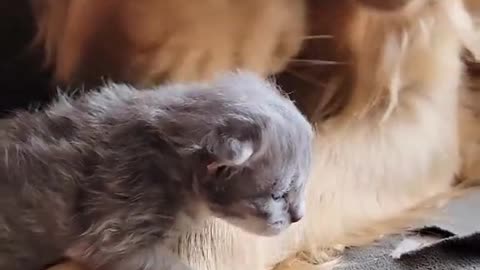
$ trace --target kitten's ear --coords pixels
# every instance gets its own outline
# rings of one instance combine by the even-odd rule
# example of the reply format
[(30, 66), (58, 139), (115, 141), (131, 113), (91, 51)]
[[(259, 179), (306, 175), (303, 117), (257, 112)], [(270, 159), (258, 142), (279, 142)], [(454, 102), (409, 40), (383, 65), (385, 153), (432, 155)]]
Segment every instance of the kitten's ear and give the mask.
[(261, 127), (255, 124), (239, 121), (235, 121), (235, 123), (229, 123), (219, 129), (213, 130), (204, 138), (203, 145), (204, 148), (208, 153), (211, 159), (208, 164), (207, 168), (210, 173), (215, 173), (219, 167), (238, 167), (243, 165), (252, 158), (254, 157), (260, 148), (261, 142)]
[(221, 139), (217, 141), (210, 143), (207, 148), (210, 154), (212, 154), (214, 159), (209, 163), (207, 167), (209, 174), (215, 174), (219, 168), (224, 167), (234, 167), (241, 166), (247, 162), (254, 154), (254, 143), (251, 141), (241, 141), (235, 138), (229, 138), (227, 139)]

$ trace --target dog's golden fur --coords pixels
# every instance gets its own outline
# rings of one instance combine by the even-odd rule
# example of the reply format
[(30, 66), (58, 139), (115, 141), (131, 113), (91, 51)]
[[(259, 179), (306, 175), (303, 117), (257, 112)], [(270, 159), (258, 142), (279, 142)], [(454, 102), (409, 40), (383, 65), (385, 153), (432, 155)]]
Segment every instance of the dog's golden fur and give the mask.
[(48, 63), (54, 66), (56, 81), (61, 82), (95, 83), (99, 74), (108, 75), (111, 79), (130, 82), (139, 85), (146, 85), (166, 80), (203, 80), (213, 77), (216, 72), (238, 68), (246, 68), (264, 75), (279, 71), (285, 66), (289, 58), (299, 50), (305, 26), (304, 0), (247, 0), (241, 1), (219, 0), (188, 1), (182, 0), (140, 0), (136, 1), (120, 0), (66, 0), (59, 3), (55, 0), (40, 0), (33, 6), (38, 26), (37, 44), (43, 45), (46, 52)]
[(476, 185), (480, 184), (480, 73), (477, 71), (473, 71), (466, 87), (461, 91), (460, 121), (461, 149), (462, 165), (459, 177), (461, 181), (468, 185)]
[[(199, 231), (183, 236), (176, 247), (178, 254), (199, 270), (245, 269), (266, 270), (283, 261), (279, 269), (297, 270), (319, 267), (305, 262), (320, 261), (338, 247), (365, 243), (381, 235), (401, 228), (414, 219), (428, 213), (452, 193), (455, 175), (462, 167), (460, 153), (467, 159), (459, 144), (459, 128), (476, 124), (476, 119), (468, 119), (468, 124), (459, 125), (459, 116), (463, 120), (463, 111), (459, 114), (459, 96), (464, 86), (464, 67), (461, 56), (465, 46), (475, 53), (472, 21), (461, 0), (410, 0), (404, 8), (386, 12), (368, 8), (352, 0), (306, 1), (309, 11), (322, 16), (316, 22), (330, 23), (328, 34), (334, 35), (331, 56), (346, 62), (344, 66), (334, 68), (335, 72), (325, 72), (322, 88), (315, 90), (341, 100), (336, 112), (317, 125), (316, 161), (310, 183), (307, 214), (304, 220), (284, 234), (273, 238), (260, 238), (249, 235), (217, 220), (212, 220)], [(227, 50), (238, 43), (238, 37), (247, 38), (250, 42), (242, 43), (242, 52), (252, 54), (233, 66), (252, 69), (262, 74), (268, 74), (281, 70), (296, 51), (303, 36), (303, 1), (246, 1), (242, 17), (236, 17), (239, 1), (204, 1), (197, 7), (190, 9), (191, 2), (176, 9), (156, 9), (170, 0), (155, 0), (143, 1), (128, 12), (111, 1), (77, 1), (87, 5), (74, 8), (76, 1), (70, 0), (63, 13), (51, 10), (39, 17), (41, 39), (57, 71), (58, 81), (90, 80), (93, 72), (107, 72), (121, 79), (146, 84), (160, 80), (208, 79), (209, 75), (232, 67), (224, 55), (239, 55)], [(226, 14), (214, 21), (206, 6), (214, 3), (225, 3), (220, 7)], [(204, 69), (194, 59), (207, 48), (216, 49), (207, 54), (211, 65)], [(314, 121), (318, 117), (316, 105), (300, 100)], [(151, 42), (148, 37), (175, 35), (169, 44)], [(114, 21), (98, 33), (87, 31), (94, 26), (103, 27), (105, 16)], [(251, 27), (242, 31), (235, 26), (228, 26), (232, 19), (236, 26), (251, 22)], [(186, 61), (173, 65), (170, 61), (178, 56)], [(298, 69), (289, 65), (286, 70), (298, 74)], [(90, 10), (88, 20), (83, 13), (87, 6)], [(471, 138), (470, 134), (462, 129), (461, 136)], [(53, 3), (58, 1), (44, 0), (47, 5)], [(70, 266), (66, 265), (57, 269), (67, 270)], [(256, 14), (249, 5), (255, 5)], [(144, 16), (132, 15), (138, 11)], [(279, 36), (289, 38), (278, 41)], [(229, 14), (231, 5), (236, 6)], [(278, 57), (279, 50), (284, 52)]]
[[(471, 61), (469, 64), (469, 78), (467, 81), (466, 86), (461, 90), (460, 117), (461, 153), (462, 161), (462, 165), (460, 173), (460, 179), (464, 181), (467, 185), (476, 185), (480, 184), (480, 62)], [(480, 13), (480, 1), (470, 0), (466, 2), (469, 10), (475, 17), (479, 17)], [(480, 21), (476, 20), (477, 31), (480, 31)]]

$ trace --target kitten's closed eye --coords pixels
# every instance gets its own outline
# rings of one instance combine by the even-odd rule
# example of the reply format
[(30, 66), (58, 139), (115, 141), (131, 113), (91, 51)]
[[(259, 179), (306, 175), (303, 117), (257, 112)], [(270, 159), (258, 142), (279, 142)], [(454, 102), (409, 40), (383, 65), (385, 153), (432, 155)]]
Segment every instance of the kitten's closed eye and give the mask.
[(285, 199), (286, 193), (272, 193), (271, 196), (274, 201), (278, 201), (282, 199)]

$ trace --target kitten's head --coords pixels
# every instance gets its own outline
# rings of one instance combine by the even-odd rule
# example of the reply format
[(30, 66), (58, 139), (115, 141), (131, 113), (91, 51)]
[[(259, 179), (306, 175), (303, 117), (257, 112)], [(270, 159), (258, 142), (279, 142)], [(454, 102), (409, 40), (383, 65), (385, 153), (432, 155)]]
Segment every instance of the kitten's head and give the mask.
[(278, 234), (303, 217), (305, 212), (305, 203), (306, 199), (305, 188), (310, 168), (312, 152), (313, 134), (312, 127), (288, 99), (280, 95), (275, 95), (258, 110), (250, 107), (247, 114), (239, 115), (231, 114), (224, 125), (211, 132), (204, 141), (207, 164), (206, 175), (199, 180), (200, 186), (199, 193), (207, 199), (208, 207), (214, 215), (249, 232), (266, 236)]

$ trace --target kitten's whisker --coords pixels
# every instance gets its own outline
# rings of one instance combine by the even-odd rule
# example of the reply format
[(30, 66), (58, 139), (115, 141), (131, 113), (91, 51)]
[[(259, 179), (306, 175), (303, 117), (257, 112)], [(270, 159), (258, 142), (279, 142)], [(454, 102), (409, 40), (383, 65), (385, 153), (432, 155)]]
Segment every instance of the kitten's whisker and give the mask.
[(318, 65), (344, 65), (349, 64), (346, 62), (335, 61), (329, 60), (319, 60), (301, 59), (294, 59), (296, 58), (288, 60), (291, 63), (303, 64)]
[(332, 35), (308, 35), (303, 38), (304, 40), (319, 39), (332, 39), (335, 37)]

